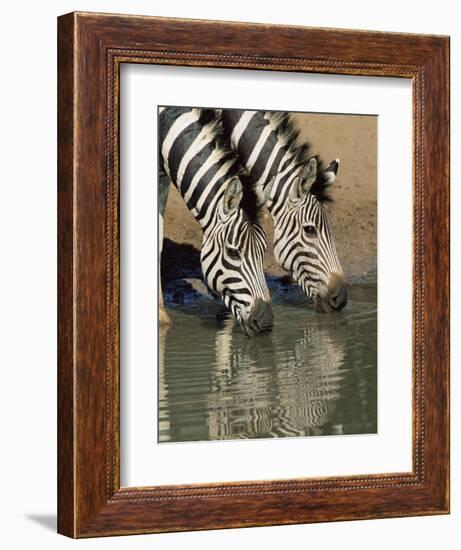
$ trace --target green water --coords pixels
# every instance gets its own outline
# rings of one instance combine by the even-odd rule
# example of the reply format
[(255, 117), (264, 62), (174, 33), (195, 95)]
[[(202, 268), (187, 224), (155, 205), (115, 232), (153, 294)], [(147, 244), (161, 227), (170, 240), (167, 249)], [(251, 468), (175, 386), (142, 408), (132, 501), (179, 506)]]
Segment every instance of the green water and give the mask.
[(171, 327), (161, 331), (159, 341), (159, 442), (168, 442), (233, 439), (377, 433), (377, 329), (376, 282), (353, 285), (349, 290), (349, 303), (343, 311), (333, 314), (317, 314), (298, 290), (273, 290), (274, 330), (270, 335), (247, 339), (231, 319), (216, 320), (221, 305), (206, 297), (168, 308), (172, 321)]

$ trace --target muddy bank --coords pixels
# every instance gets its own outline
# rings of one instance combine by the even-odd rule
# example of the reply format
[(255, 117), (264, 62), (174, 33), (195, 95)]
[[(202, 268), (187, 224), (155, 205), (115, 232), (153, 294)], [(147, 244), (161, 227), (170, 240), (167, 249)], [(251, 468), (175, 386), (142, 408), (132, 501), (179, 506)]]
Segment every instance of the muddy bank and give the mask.
[[(377, 211), (377, 117), (371, 116), (308, 114), (295, 114), (292, 119), (300, 131), (300, 141), (307, 141), (312, 144), (312, 154), (319, 154), (326, 163), (336, 158), (340, 159), (341, 165), (332, 193), (335, 202), (328, 206), (334, 225), (334, 234), (339, 257), (347, 277), (353, 282), (375, 276), (376, 267)], [(201, 229), (185, 206), (177, 190), (173, 186), (170, 190), (165, 216), (164, 234), (166, 238), (162, 260), (162, 281), (166, 288), (172, 279), (182, 278), (200, 279), (199, 251), (201, 246)], [(269, 277), (274, 276), (278, 277), (287, 275), (276, 263), (271, 250), (272, 224), (269, 213), (265, 211), (263, 221), (269, 241), (269, 249), (265, 259), (265, 270)]]

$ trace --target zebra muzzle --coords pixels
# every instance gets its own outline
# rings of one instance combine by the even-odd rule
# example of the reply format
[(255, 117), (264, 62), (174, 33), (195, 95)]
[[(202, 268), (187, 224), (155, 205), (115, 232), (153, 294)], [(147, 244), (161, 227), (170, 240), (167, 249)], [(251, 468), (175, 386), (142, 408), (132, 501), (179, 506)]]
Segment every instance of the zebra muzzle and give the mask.
[(316, 310), (319, 312), (330, 312), (339, 311), (345, 307), (347, 303), (348, 294), (347, 291), (347, 283), (343, 275), (333, 273), (330, 278), (326, 293), (318, 298), (316, 302)]
[(249, 336), (252, 336), (271, 333), (273, 326), (273, 315), (272, 308), (270, 303), (260, 299), (257, 299), (250, 313), (250, 316), (245, 324), (245, 328)]

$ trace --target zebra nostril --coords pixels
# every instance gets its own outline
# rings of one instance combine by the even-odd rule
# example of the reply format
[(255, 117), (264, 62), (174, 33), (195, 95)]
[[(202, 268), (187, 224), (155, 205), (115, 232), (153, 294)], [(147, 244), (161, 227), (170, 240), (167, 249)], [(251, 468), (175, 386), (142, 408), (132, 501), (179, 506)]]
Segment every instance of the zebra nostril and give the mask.
[(338, 310), (342, 309), (347, 303), (347, 290), (344, 284), (329, 297), (330, 304), (334, 309)]
[(262, 334), (266, 334), (271, 332), (273, 324), (273, 316), (272, 309), (270, 303), (258, 300), (253, 308), (252, 312), (249, 319), (249, 324), (251, 328), (255, 333)]
[(339, 299), (339, 295), (335, 295), (330, 297), (330, 302), (332, 306), (336, 307), (338, 303)]
[(345, 307), (347, 303), (347, 284), (343, 276), (337, 274), (333, 274), (330, 279), (328, 290), (327, 298), (328, 304), (333, 310), (338, 311)]

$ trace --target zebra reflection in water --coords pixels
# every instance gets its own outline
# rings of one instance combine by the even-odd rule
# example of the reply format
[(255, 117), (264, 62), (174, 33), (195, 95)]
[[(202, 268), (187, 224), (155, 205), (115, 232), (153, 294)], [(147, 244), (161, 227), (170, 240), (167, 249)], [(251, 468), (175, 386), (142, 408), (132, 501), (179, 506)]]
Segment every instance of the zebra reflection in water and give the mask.
[[(340, 346), (335, 345), (331, 336), (320, 333), (314, 328), (306, 328), (290, 347), (275, 347), (271, 339), (266, 338), (264, 344), (247, 342), (241, 347), (232, 347), (233, 325), (229, 319), (225, 328), (217, 334), (215, 348), (216, 352), (215, 371), (211, 378), (210, 391), (208, 395), (208, 417), (209, 439), (218, 440), (239, 438), (286, 437), (320, 435), (322, 426), (326, 423), (339, 395), (337, 377), (344, 360), (344, 353)], [(341, 434), (341, 427), (337, 425), (337, 432)]]
[[(187, 351), (175, 353), (170, 362), (161, 361), (159, 380), (159, 441), (183, 441), (267, 438), (322, 435), (322, 426), (329, 422), (340, 392), (340, 372), (346, 354), (332, 332), (317, 329), (316, 325), (299, 330), (296, 335), (287, 335), (275, 343), (272, 338), (264, 337), (253, 341), (244, 339), (236, 332), (232, 319), (226, 319), (212, 341), (195, 342), (196, 350), (201, 355), (201, 363), (208, 366), (199, 372), (193, 367), (185, 367)], [(342, 425), (329, 426), (329, 433), (342, 433)], [(177, 338), (174, 324), (164, 338)], [(181, 377), (181, 390), (178, 382)]]

